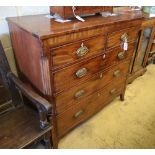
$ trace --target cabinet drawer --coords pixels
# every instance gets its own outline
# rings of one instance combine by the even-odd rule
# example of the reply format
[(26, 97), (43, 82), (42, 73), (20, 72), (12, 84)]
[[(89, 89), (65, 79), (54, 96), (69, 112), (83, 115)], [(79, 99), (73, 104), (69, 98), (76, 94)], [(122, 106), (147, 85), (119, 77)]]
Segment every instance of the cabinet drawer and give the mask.
[(62, 70), (58, 71), (54, 73), (54, 84), (55, 92), (58, 92), (71, 87), (78, 83), (80, 83), (84, 81), (86, 81), (93, 75), (102, 69), (105, 69), (107, 65), (106, 63), (106, 59), (102, 57), (104, 56), (102, 55), (100, 56), (99, 56), (90, 60), (73, 65), (66, 68)]
[(69, 44), (53, 49), (51, 49), (51, 53), (53, 61), (52, 60), (54, 68), (55, 67), (57, 67), (61, 65), (65, 65), (75, 62), (73, 61), (78, 61), (84, 58), (88, 58), (89, 57), (97, 54), (102, 53), (105, 47), (105, 37), (103, 36), (98, 36), (96, 37), (95, 37), (85, 40)]
[[(131, 44), (129, 44), (129, 48), (128, 51), (123, 52), (122, 48), (120, 47), (115, 48), (102, 55), (90, 60), (76, 64), (75, 64), (64, 69), (58, 71), (54, 73), (54, 88), (55, 92), (59, 92), (74, 86), (76, 83), (76, 85), (82, 82), (87, 82), (88, 79), (93, 76), (97, 73), (107, 68), (116, 64), (117, 63), (123, 62), (125, 60), (131, 58), (133, 51), (134, 46), (133, 43)], [(118, 56), (119, 54), (120, 58)]]
[[(124, 48), (120, 47), (116, 47), (112, 49), (107, 51), (107, 53), (105, 54), (108, 58), (106, 62), (108, 63), (106, 64), (111, 64), (111, 65), (113, 64), (117, 64), (123, 62), (127, 60), (131, 60), (131, 58), (135, 49), (135, 45), (137, 44), (133, 43), (129, 43), (128, 45), (128, 49), (127, 51), (121, 50)], [(108, 55), (110, 56), (107, 56)]]
[(104, 88), (104, 89), (100, 91), (95, 93), (96, 94), (91, 95), (70, 108), (64, 112), (60, 115), (57, 116), (57, 122), (58, 136), (60, 137), (62, 136), (69, 131), (69, 130), (88, 118), (100, 110), (101, 110), (101, 108), (111, 101), (118, 95), (119, 95), (123, 92), (124, 86), (116, 81), (114, 82), (116, 83), (111, 83)]
[(108, 34), (107, 44), (107, 48), (116, 47), (114, 46), (122, 45), (123, 43), (123, 38), (125, 37), (127, 38), (127, 42), (133, 42), (137, 40), (137, 37), (138, 33), (137, 28), (133, 27), (133, 28), (126, 29), (119, 31), (113, 32)]
[(84, 98), (91, 94), (92, 94), (101, 89), (105, 86), (110, 82), (113, 80), (122, 81), (126, 78), (129, 66), (129, 61), (127, 61), (127, 62), (119, 64), (118, 66), (115, 66), (105, 71), (103, 71), (99, 73), (90, 80), (84, 84), (78, 85), (68, 90), (63, 92), (63, 93), (57, 95), (55, 98), (56, 103), (57, 111), (58, 114), (62, 112), (69, 107), (76, 104), (76, 103), (80, 101)]

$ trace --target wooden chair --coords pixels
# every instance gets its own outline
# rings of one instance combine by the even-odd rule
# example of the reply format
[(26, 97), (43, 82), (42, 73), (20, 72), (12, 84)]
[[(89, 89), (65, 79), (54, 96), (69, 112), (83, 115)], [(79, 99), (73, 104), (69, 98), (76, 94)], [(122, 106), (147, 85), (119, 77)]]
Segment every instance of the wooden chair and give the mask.
[[(43, 140), (44, 144), (45, 144), (45, 148), (52, 148), (51, 143), (51, 130), (52, 128), (50, 120), (52, 115), (51, 116), (52, 107), (50, 103), (46, 100), (37, 94), (29, 87), (20, 81), (11, 71), (2, 46), (1, 41), (0, 43), (0, 72), (2, 76), (2, 78), (6, 88), (8, 89), (11, 95), (13, 105), (14, 105), (12, 109), (8, 112), (8, 110), (6, 113), (0, 114), (0, 148), (29, 148), (33, 144), (41, 140)], [(25, 99), (28, 102), (24, 103)], [(23, 100), (23, 97), (26, 98)]]

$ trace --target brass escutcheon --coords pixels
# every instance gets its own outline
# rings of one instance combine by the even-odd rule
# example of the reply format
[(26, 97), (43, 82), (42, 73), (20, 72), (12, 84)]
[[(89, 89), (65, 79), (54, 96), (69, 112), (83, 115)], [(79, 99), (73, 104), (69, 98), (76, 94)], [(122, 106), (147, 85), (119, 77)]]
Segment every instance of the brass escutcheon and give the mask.
[(86, 46), (85, 47), (83, 43), (82, 43), (80, 48), (76, 51), (76, 53), (78, 57), (81, 57), (87, 54), (89, 50), (88, 49)]
[(128, 35), (129, 34), (125, 33), (121, 36), (121, 40), (124, 42), (127, 42), (128, 40)]
[(115, 88), (111, 90), (110, 93), (112, 95), (114, 95), (116, 93), (116, 89)]
[(84, 112), (85, 111), (82, 110), (78, 111), (78, 112), (74, 114), (74, 118), (77, 118), (83, 114)]
[(79, 79), (80, 78), (86, 75), (87, 73), (87, 69), (85, 68), (81, 68), (83, 69), (79, 69), (76, 73), (76, 75)]
[(115, 77), (119, 77), (121, 75), (121, 71), (120, 70), (116, 70), (116, 72), (115, 70), (113, 74), (114, 76)]
[(124, 52), (119, 52), (118, 55), (117, 55), (119, 60), (121, 60), (125, 58), (125, 52), (123, 51)]
[(75, 93), (74, 97), (76, 98), (74, 99), (78, 99), (82, 97), (85, 93), (85, 91), (83, 90), (79, 90), (79, 91)]

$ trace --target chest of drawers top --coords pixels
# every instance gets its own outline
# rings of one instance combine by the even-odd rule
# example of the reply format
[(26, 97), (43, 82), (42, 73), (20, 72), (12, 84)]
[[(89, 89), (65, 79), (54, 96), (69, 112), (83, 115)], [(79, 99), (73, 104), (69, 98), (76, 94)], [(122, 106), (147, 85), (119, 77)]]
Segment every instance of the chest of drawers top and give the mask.
[[(8, 22), (11, 22), (17, 25), (26, 31), (41, 39), (46, 39), (50, 37), (57, 37), (63, 35), (89, 30), (96, 28), (103, 28), (103, 34), (109, 30), (110, 31), (113, 29), (121, 29), (120, 24), (118, 28), (117, 25), (119, 23), (123, 24), (122, 27), (130, 27), (133, 25), (129, 25), (130, 22), (138, 19), (141, 20), (142, 18), (143, 17), (139, 14), (118, 14), (117, 16), (105, 17), (99, 15), (87, 17), (83, 18), (85, 19), (85, 22), (78, 21), (77, 19), (72, 19), (70, 22), (62, 23), (57, 22), (53, 19), (48, 18), (48, 15), (44, 14), (45, 15), (33, 15), (17, 17), (11, 17), (7, 18)], [(132, 24), (135, 26), (138, 24), (138, 22), (136, 22)], [(114, 28), (112, 25), (115, 25)]]

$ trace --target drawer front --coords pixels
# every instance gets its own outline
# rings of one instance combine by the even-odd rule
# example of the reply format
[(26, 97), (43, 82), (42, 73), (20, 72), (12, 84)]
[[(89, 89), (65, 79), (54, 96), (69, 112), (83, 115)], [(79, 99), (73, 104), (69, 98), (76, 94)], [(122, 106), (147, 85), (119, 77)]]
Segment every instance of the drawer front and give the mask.
[(65, 65), (75, 62), (73, 61), (78, 61), (84, 58), (88, 58), (89, 57), (97, 54), (102, 53), (105, 48), (105, 37), (103, 36), (96, 36), (98, 37), (93, 37), (93, 38), (77, 42), (69, 44), (53, 49), (51, 49), (51, 53), (53, 61), (53, 66), (56, 67), (60, 66), (61, 65)]
[[(117, 47), (107, 51), (107, 52), (108, 53), (104, 54), (108, 57), (107, 62), (107, 64), (112, 64), (110, 65), (115, 64), (117, 64), (123, 62), (127, 60), (131, 60), (131, 58), (135, 49), (135, 45), (136, 45), (135, 43), (131, 43), (128, 45), (128, 49), (127, 51), (121, 50), (124, 48), (120, 47)], [(111, 55), (109, 56), (106, 55)]]
[(129, 64), (130, 62), (128, 61), (124, 63), (122, 63), (120, 64), (111, 68), (106, 71), (103, 71), (97, 74), (97, 75), (87, 82), (83, 84), (79, 85), (76, 86), (72, 88), (67, 91), (65, 91), (57, 96), (55, 98), (56, 102), (57, 112), (59, 114), (65, 110), (69, 107), (76, 104), (78, 102), (89, 95), (92, 94), (101, 89), (105, 86), (110, 82), (113, 80), (124, 81), (127, 75)]
[(124, 88), (124, 85), (115, 81), (115, 83), (110, 83), (110, 85), (108, 85), (102, 90), (86, 98), (70, 108), (64, 112), (60, 115), (57, 116), (57, 122), (58, 136), (60, 137), (62, 136), (69, 131), (69, 130), (77, 125), (91, 116), (100, 110), (101, 110), (101, 108), (111, 101), (118, 95), (120, 95)]
[(105, 69), (107, 65), (106, 63), (106, 59), (102, 55), (95, 58), (87, 61), (88, 62), (82, 62), (71, 66), (66, 68), (66, 69), (61, 70), (55, 73), (54, 72), (54, 76), (55, 92), (58, 92), (71, 87), (78, 83), (85, 81), (93, 75), (102, 69)]
[(107, 48), (111, 48), (116, 46), (121, 45), (124, 43), (124, 39), (127, 39), (127, 42), (135, 42), (137, 40), (138, 34), (137, 28), (133, 27), (133, 28), (126, 29), (119, 31), (113, 32), (108, 34), (107, 44)]
[(108, 67), (115, 65), (117, 63), (123, 62), (127, 59), (131, 58), (134, 49), (134, 45), (133, 43), (129, 45), (129, 47), (128, 51), (123, 52), (121, 47), (118, 47), (111, 50), (104, 54), (93, 59), (88, 60), (87, 62), (83, 62), (76, 64), (54, 73), (54, 86), (55, 92), (63, 91), (64, 90), (68, 88), (72, 87), (78, 83), (84, 82), (88, 80), (88, 78), (93, 78), (91, 77), (96, 75), (95, 74), (107, 68)]

